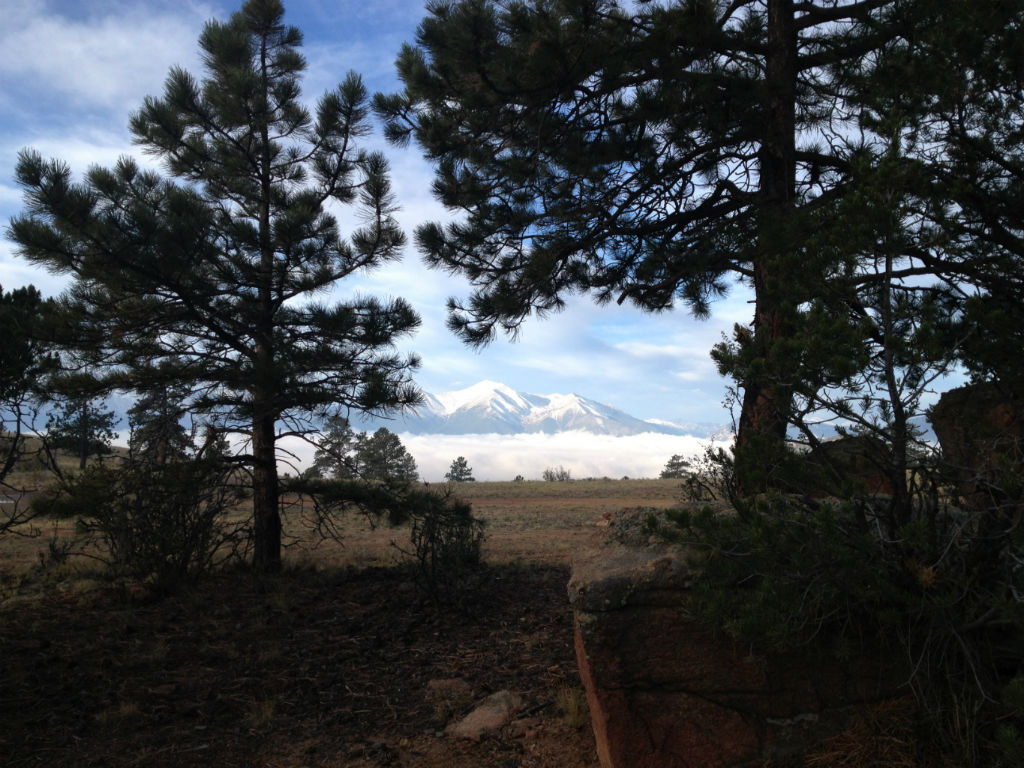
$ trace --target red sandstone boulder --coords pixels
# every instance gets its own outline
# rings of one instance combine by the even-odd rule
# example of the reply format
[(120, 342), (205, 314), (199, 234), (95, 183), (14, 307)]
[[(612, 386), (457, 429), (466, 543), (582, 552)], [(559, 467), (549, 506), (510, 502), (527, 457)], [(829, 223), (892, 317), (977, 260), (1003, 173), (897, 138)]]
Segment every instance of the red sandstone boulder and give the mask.
[(957, 388), (944, 393), (928, 415), (941, 447), (944, 463), (953, 470), (960, 495), (972, 507), (986, 507), (998, 499), (993, 498), (1012, 476), (1019, 475), (1024, 455), (1024, 406), (990, 383), (980, 383)]
[(681, 552), (649, 547), (635, 548), (609, 544), (589, 559), (576, 563), (568, 591), (575, 615), (577, 657), (591, 712), (599, 759), (603, 768), (715, 768), (719, 766), (762, 766), (766, 760), (782, 761), (800, 754), (810, 745), (839, 731), (856, 703), (880, 699), (902, 681), (874, 664), (855, 664), (850, 675), (838, 661), (831, 668), (810, 673), (803, 659), (793, 658), (760, 665), (742, 648), (695, 625), (685, 612), (686, 594), (692, 575)]

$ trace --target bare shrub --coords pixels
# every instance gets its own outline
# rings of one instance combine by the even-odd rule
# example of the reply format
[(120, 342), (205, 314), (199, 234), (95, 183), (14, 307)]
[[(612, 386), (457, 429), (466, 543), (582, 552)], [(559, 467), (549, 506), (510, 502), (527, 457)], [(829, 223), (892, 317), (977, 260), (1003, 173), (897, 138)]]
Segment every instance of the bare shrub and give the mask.
[(228, 522), (227, 513), (240, 500), (242, 489), (229, 481), (227, 468), (216, 459), (196, 459), (168, 463), (163, 465), (135, 464), (118, 469), (97, 464), (71, 482), (59, 506), (79, 509), (79, 526), (86, 534), (95, 537), (98, 544), (96, 557), (107, 564), (115, 576), (145, 581), (158, 593), (172, 592), (183, 581), (193, 579), (236, 557), (241, 557), (249, 545), (249, 532), (244, 524)]
[(398, 481), (378, 482), (362, 480), (329, 480), (314, 478), (301, 478), (289, 483), (288, 490), (311, 500), (312, 504), (299, 506), (302, 521), (323, 539), (342, 541), (345, 516), (352, 514), (362, 515), (373, 525), (385, 522), (392, 526), (408, 523), (410, 527), (410, 549), (394, 544), (398, 551), (410, 558), (416, 570), (417, 580), (424, 592), (437, 603), (454, 603), (471, 586), (467, 577), (481, 562), (484, 523), (473, 516), (471, 505), (455, 497), (450, 487), (442, 491)]
[(543, 471), (542, 476), (543, 480), (547, 481), (562, 482), (571, 480), (571, 471), (560, 465), (556, 468), (547, 468)]
[(485, 524), (472, 515), (471, 505), (452, 496), (449, 490), (442, 494), (423, 492), (416, 510), (412, 513), (411, 534), (412, 556), (417, 568), (420, 585), (435, 602), (452, 602), (468, 588), (467, 578), (472, 571), (480, 566)]

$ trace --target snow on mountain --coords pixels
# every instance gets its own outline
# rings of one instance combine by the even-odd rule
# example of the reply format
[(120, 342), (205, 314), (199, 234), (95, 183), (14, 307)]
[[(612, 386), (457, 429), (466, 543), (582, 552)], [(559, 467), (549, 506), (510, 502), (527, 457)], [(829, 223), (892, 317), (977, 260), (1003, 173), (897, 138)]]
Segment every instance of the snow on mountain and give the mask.
[(619, 436), (654, 432), (675, 435), (691, 435), (713, 431), (712, 425), (677, 425), (662, 421), (643, 421), (615, 408), (575, 394), (558, 394), (542, 395), (518, 392), (503, 384), (491, 381), (483, 381), (465, 389), (435, 394), (424, 393), (424, 403), (413, 412), (389, 420), (355, 421), (354, 426), (361, 428), (385, 426), (392, 431), (416, 434), (493, 434), (552, 433), (577, 431)]

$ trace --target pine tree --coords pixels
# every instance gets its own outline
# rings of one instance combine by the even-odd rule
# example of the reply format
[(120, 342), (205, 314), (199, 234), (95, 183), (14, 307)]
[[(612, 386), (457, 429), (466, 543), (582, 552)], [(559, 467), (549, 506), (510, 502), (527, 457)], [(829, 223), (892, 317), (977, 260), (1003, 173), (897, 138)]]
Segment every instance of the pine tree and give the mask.
[(360, 434), (355, 451), (355, 459), (356, 475), (362, 479), (383, 482), (396, 481), (400, 483), (411, 483), (418, 480), (418, 473), (415, 460), (402, 444), (399, 436), (382, 427), (371, 435)]
[(38, 328), (42, 321), (41, 314), (46, 306), (38, 290), (30, 285), (7, 293), (0, 284), (0, 328), (4, 329), (0, 337), (0, 402), (15, 398), (31, 389), (32, 374), (41, 362), (42, 354)]
[(40, 390), (45, 380), (43, 373), (49, 360), (43, 338), (42, 327), (52, 304), (43, 300), (39, 292), (32, 285), (7, 292), (0, 286), (0, 370), (0, 492), (7, 497), (0, 511), (0, 535), (30, 520), (36, 514), (29, 505), (21, 502), (27, 489), (20, 483), (14, 484), (16, 471), (26, 459), (44, 452), (43, 447), (33, 447), (26, 437), (36, 430), (41, 405)]
[(46, 427), (47, 439), (53, 447), (71, 453), (78, 457), (80, 469), (85, 470), (89, 457), (107, 455), (111, 453), (111, 443), (116, 435), (115, 428), (119, 421), (112, 410), (104, 410), (104, 403), (89, 395), (75, 395), (64, 400), (51, 414)]
[(468, 461), (462, 455), (452, 461), (449, 471), (445, 474), (445, 479), (451, 482), (475, 482), (472, 472), (472, 468), (468, 465)]
[[(32, 262), (75, 277), (70, 296), (83, 311), (76, 343), (108, 368), (108, 385), (129, 389), (163, 363), (165, 374), (193, 391), (192, 410), (216, 416), (219, 429), (247, 434), (251, 451), (243, 458), (253, 469), (254, 564), (261, 570), (279, 569), (281, 548), (276, 441), (280, 435), (315, 431), (309, 418), (339, 406), (378, 413), (416, 403), (419, 396), (408, 378), (418, 360), (395, 353), (394, 341), (417, 328), (419, 318), (405, 301), (358, 298), (328, 306), (312, 299), (342, 278), (398, 258), (405, 238), (395, 222), (386, 158), (358, 147), (369, 131), (366, 89), (355, 73), (321, 98), (312, 116), (300, 100), (302, 33), (283, 22), (283, 5), (277, 0), (250, 0), (227, 22), (209, 21), (199, 40), (206, 76), (198, 80), (181, 68), (171, 69), (162, 97), (148, 97), (129, 123), (137, 144), (162, 161), (174, 182), (123, 158), (111, 169), (91, 168), (83, 183), (74, 183), (67, 165), (25, 150), (20, 156), (16, 176), (25, 193), (28, 213), (11, 221), (10, 233), (21, 255)], [(354, 205), (363, 224), (345, 240), (326, 204)]]
[(899, 4), (888, 0), (832, 2), (678, 0), (667, 4), (641, 3), (632, 11), (611, 0), (505, 2), (465, 0), (433, 5), (418, 31), (417, 46), (404, 46), (397, 64), (405, 92), (374, 99), (392, 141), (416, 140), (436, 166), (435, 194), (460, 217), (452, 224), (419, 227), (415, 241), (429, 264), (466, 276), (475, 288), (468, 300), (450, 300), (450, 326), (470, 344), (487, 343), (499, 329), (514, 334), (528, 316), (562, 309), (566, 294), (589, 291), (600, 302), (631, 302), (648, 311), (668, 310), (681, 301), (701, 317), (738, 276), (755, 294), (753, 322), (736, 330), (737, 353), (719, 359), (723, 371), (738, 378), (742, 391), (736, 466), (747, 493), (767, 487), (782, 450), (795, 387), (810, 374), (829, 381), (828, 358), (811, 360), (801, 346), (819, 331), (808, 327), (804, 313), (808, 302), (826, 296), (831, 278), (855, 272), (857, 255), (840, 246), (847, 223), (833, 219), (830, 203), (851, 185), (855, 170), (879, 151), (874, 136), (858, 131), (853, 85), (858, 68), (897, 34), (891, 19)]
[(136, 403), (128, 411), (132, 431), (129, 445), (135, 457), (147, 464), (161, 466), (171, 460), (183, 458), (195, 447), (181, 421), (187, 412), (186, 394), (180, 386), (156, 384), (149, 391), (143, 392)]
[(691, 463), (681, 455), (675, 454), (669, 460), (660, 474), (660, 479), (683, 479), (689, 476), (691, 469)]
[(334, 416), (327, 421), (322, 436), (318, 442), (309, 474), (314, 477), (324, 477), (340, 479), (351, 479), (355, 477), (355, 461), (354, 452), (365, 435), (354, 431), (346, 417)]
[(1024, 72), (1024, 2), (1017, 0), (978, 4), (969, 0), (916, 0), (908, 5), (906, 26), (900, 45), (889, 47), (864, 86), (868, 119), (877, 130), (902, 137), (904, 167), (890, 176), (900, 180), (905, 194), (915, 196), (915, 215), (943, 235), (947, 243), (943, 259), (932, 261), (932, 270), (948, 280), (944, 312), (953, 320), (946, 341), (976, 379), (995, 381), (1009, 394), (1024, 395), (1024, 370), (1018, 350), (1024, 337), (1018, 311), (1024, 296), (1021, 264), (1024, 259), (1024, 238), (1020, 226), (1024, 179), (1024, 141), (1020, 138), (1024, 116), (1024, 97), (1020, 85)]

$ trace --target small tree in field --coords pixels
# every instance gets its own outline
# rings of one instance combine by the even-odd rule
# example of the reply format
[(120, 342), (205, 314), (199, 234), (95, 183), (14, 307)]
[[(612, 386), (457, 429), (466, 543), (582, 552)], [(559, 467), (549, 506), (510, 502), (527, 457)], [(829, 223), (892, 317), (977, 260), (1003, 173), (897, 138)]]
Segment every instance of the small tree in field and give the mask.
[(680, 455), (674, 454), (669, 460), (660, 474), (660, 478), (665, 479), (684, 479), (690, 475), (691, 465), (689, 461)]
[(80, 469), (84, 470), (90, 457), (106, 455), (111, 452), (110, 446), (115, 434), (114, 430), (118, 422), (113, 411), (103, 410), (103, 402), (86, 395), (79, 395), (68, 398), (52, 415), (47, 425), (47, 437), (53, 447), (69, 452), (78, 457)]
[(445, 479), (451, 482), (474, 482), (475, 478), (473, 477), (472, 470), (464, 456), (458, 456), (452, 463), (448, 472), (445, 476)]
[(415, 460), (408, 452), (397, 435), (382, 427), (369, 437), (364, 433), (359, 437), (355, 455), (356, 475), (367, 480), (386, 481), (397, 481), (405, 483), (415, 482), (419, 477)]

